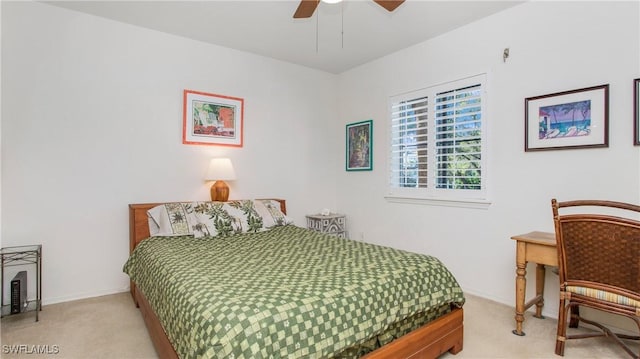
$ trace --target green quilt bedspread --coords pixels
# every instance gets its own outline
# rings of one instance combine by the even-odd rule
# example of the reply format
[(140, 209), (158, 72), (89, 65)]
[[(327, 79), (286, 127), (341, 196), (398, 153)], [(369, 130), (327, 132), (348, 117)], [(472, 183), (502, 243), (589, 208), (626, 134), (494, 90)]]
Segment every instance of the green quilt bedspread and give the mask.
[(342, 356), (349, 347), (369, 341), (406, 318), (432, 311), (442, 312), (451, 303), (462, 306), (464, 299), (462, 291), (452, 274), (434, 257), (344, 239), (289, 225), (263, 232), (211, 238), (173, 237), (152, 237), (140, 243), (124, 266), (124, 270), (146, 297), (157, 315), (180, 358), (321, 358)]

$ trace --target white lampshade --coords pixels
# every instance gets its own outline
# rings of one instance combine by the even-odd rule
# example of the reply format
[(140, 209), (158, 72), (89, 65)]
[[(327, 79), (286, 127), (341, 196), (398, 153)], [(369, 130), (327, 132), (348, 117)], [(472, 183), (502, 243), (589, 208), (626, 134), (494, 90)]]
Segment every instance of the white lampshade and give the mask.
[(210, 180), (214, 181), (221, 180), (236, 180), (236, 175), (233, 166), (229, 158), (215, 158), (211, 160), (206, 175), (205, 180)]

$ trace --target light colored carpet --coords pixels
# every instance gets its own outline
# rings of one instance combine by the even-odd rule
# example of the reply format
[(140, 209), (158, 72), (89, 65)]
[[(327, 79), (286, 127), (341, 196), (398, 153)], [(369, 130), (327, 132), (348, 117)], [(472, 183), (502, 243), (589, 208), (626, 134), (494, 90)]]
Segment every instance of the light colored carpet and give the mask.
[[(139, 310), (135, 306), (129, 292), (44, 306), (40, 314), (40, 320), (35, 323), (35, 312), (30, 312), (4, 317), (1, 322), (2, 358), (76, 358), (80, 359), (103, 358), (153, 358), (157, 357)], [(51, 355), (36, 355), (23, 352), (19, 355), (7, 354), (7, 346), (27, 345), (29, 351), (33, 345), (47, 346)], [(56, 345), (60, 353), (55, 354)]]
[[(45, 306), (40, 313), (40, 322), (35, 322), (34, 312), (5, 317), (1, 322), (2, 358), (98, 358), (137, 359), (157, 357), (150, 340), (140, 313), (133, 303), (128, 292), (106, 296)], [(525, 336), (519, 337), (510, 333), (514, 326), (514, 308), (468, 294), (465, 306), (465, 317), (464, 350), (457, 355), (445, 354), (442, 358), (449, 359), (478, 358), (561, 358), (554, 355), (556, 323), (554, 319), (537, 319), (527, 313), (524, 325)], [(588, 340), (570, 341), (566, 344), (565, 358), (623, 358), (627, 355), (616, 345), (605, 339), (592, 339)], [(39, 346), (52, 353), (48, 355), (27, 354), (24, 349), (20, 355), (7, 353), (17, 345), (25, 345), (27, 350), (33, 351), (33, 346)]]

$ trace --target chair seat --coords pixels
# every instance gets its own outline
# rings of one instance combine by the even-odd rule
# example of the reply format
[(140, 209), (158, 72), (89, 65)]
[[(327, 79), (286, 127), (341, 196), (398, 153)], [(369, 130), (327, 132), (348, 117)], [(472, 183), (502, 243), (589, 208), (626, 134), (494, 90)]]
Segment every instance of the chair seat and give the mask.
[(640, 308), (640, 301), (635, 300), (631, 298), (621, 295), (602, 290), (584, 287), (576, 286), (567, 286), (566, 291), (580, 295), (598, 299), (614, 303), (628, 306), (638, 308)]

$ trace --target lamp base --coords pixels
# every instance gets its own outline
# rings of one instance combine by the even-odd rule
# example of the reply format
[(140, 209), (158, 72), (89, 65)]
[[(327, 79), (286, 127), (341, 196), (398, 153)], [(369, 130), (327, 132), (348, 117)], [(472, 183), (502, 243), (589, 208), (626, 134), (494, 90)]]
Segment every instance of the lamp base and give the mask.
[(228, 201), (230, 191), (228, 186), (224, 181), (220, 180), (217, 180), (211, 187), (210, 193), (212, 202), (213, 201), (217, 201), (224, 202)]

